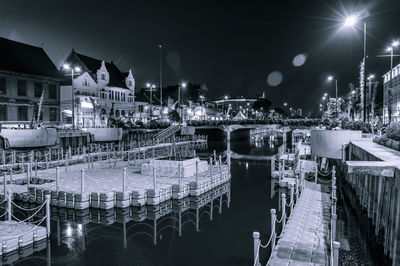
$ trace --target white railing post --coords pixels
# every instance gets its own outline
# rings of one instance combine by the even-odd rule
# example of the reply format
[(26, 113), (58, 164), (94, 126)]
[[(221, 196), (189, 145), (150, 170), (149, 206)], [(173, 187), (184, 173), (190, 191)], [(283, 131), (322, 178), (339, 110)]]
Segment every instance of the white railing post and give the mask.
[(58, 196), (59, 188), (59, 168), (57, 165), (56, 170), (56, 188), (57, 194)]
[(276, 210), (274, 209), (272, 209), (270, 210), (271, 214), (271, 232), (272, 236), (271, 243), (271, 247), (272, 253), (275, 247), (276, 233), (275, 223), (276, 219)]
[(316, 164), (315, 169), (315, 182), (317, 185), (318, 181), (318, 164)]
[(3, 173), (3, 179), (4, 193), (4, 197), (6, 197), (7, 189), (7, 184), (6, 175), (7, 174)]
[[(286, 194), (284, 193), (281, 194), (282, 202), (282, 216), (284, 215), (286, 216)], [(286, 223), (286, 218), (285, 216), (282, 220), (283, 220), (282, 223), (282, 231), (284, 227), (285, 227)]]
[(122, 189), (123, 195), (125, 194), (125, 190), (126, 178), (126, 168), (123, 168), (123, 172), (122, 185)]
[(214, 163), (217, 164), (217, 161), (216, 150), (213, 150)]
[(212, 158), (210, 158), (209, 163), (209, 171), (210, 179), (212, 180), (213, 179), (212, 176)]
[(333, 266), (338, 266), (339, 256), (340, 243), (335, 241), (333, 243), (333, 254), (334, 260), (333, 258), (334, 263)]
[(11, 192), (12, 191), (8, 190), (7, 197), (8, 198), (7, 201), (7, 209), (8, 221), (11, 221), (11, 202), (12, 198), (11, 196)]
[(83, 194), (84, 190), (84, 169), (81, 169), (81, 194)]
[(294, 188), (292, 184), (290, 184), (290, 205), (291, 203), (290, 208), (290, 215), (291, 215), (293, 211), (294, 201)]
[(153, 186), (154, 192), (156, 189), (156, 168), (157, 167), (153, 166)]
[(296, 192), (296, 203), (298, 202), (299, 194), (299, 177), (296, 173), (295, 176), (296, 180), (295, 178), (296, 184), (295, 182), (296, 188), (295, 187)]
[(46, 196), (45, 194), (46, 206), (46, 227), (47, 237), (51, 236), (50, 235), (50, 228), (51, 230), (50, 225), (50, 196), (48, 193)]
[(337, 216), (338, 215), (334, 214), (332, 216), (332, 229), (331, 227), (332, 233), (332, 240), (333, 242), (336, 238), (336, 224)]
[(259, 264), (259, 241), (260, 233), (258, 232), (253, 232), (253, 239), (254, 255), (254, 265), (258, 266)]
[(178, 178), (179, 190), (181, 190), (181, 166), (182, 165), (178, 164)]
[(219, 155), (219, 167), (220, 177), (222, 180), (222, 157), (223, 156)]

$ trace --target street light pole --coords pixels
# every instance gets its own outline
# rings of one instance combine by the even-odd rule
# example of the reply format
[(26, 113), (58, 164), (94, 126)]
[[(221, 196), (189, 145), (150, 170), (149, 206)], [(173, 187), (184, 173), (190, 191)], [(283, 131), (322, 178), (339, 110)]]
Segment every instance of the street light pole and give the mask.
[(338, 91), (337, 78), (335, 78), (335, 87), (336, 95), (335, 93), (336, 97), (335, 99), (336, 111), (336, 116), (338, 119)]
[(160, 105), (161, 109), (160, 109), (161, 111), (159, 112), (162, 112), (163, 103), (162, 98), (163, 100), (162, 89), (162, 46), (160, 42), (159, 47), (159, 61), (160, 67), (159, 65), (160, 69), (160, 79), (159, 83), (160, 87)]
[(75, 130), (75, 98), (74, 81), (74, 70), (75, 69), (71, 68), (71, 82), (72, 98), (72, 129)]
[(367, 109), (366, 104), (367, 106), (366, 95), (366, 78), (367, 68), (367, 64), (366, 59), (367, 61), (366, 54), (366, 39), (367, 23), (365, 19), (364, 21), (364, 39), (363, 51), (364, 49), (363, 55), (364, 73), (363, 78), (363, 82), (364, 100), (364, 114), (363, 121), (366, 122), (367, 114)]

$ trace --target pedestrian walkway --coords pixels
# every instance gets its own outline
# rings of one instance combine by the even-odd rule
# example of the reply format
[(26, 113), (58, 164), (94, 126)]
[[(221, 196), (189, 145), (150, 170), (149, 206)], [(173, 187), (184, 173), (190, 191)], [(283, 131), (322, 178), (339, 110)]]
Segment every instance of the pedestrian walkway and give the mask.
[(330, 230), (329, 225), (331, 217), (330, 214), (331, 204), (330, 195), (321, 191), (321, 185), (313, 184), (306, 182), (306, 187), (302, 192), (298, 202), (294, 208), (293, 213), (291, 213), (287, 223), (280, 235), (268, 265), (302, 265), (308, 263), (315, 265), (328, 265), (328, 259), (329, 249), (328, 247)]

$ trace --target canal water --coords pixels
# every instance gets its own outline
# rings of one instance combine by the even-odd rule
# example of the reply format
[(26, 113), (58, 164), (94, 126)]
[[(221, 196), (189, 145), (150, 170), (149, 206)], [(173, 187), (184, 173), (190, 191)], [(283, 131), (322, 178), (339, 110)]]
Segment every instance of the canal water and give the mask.
[[(244, 155), (253, 155), (251, 160), (244, 159), (232, 160), (231, 168), (232, 182), (225, 189), (214, 193), (215, 200), (190, 199), (186, 201), (172, 202), (153, 208), (132, 208), (124, 212), (112, 210), (107, 212), (93, 210), (86, 213), (66, 210), (52, 210), (56, 218), (52, 222), (50, 248), (45, 247), (29, 256), (21, 256), (16, 265), (170, 265), (178, 266), (197, 265), (253, 265), (253, 246), (252, 231), (260, 231), (263, 244), (270, 233), (270, 208), (278, 208), (278, 195), (271, 190), (270, 161), (254, 160), (254, 155), (267, 156), (275, 154), (279, 143), (266, 136), (259, 136), (256, 140), (251, 138), (231, 143), (232, 151)], [(208, 153), (201, 153), (207, 157), (214, 149), (223, 153), (227, 144), (223, 142), (209, 142)], [(261, 258), (265, 260), (267, 253), (261, 252)], [(228, 204), (228, 191), (230, 195), (230, 203)]]

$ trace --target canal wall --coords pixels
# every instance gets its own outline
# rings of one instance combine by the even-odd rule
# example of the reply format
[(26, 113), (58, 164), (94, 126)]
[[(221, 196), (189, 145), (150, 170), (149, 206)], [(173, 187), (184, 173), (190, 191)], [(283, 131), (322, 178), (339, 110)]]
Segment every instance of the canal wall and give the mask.
[(371, 240), (367, 243), (374, 254), (377, 264), (386, 265), (391, 261), (391, 265), (400, 265), (400, 260), (399, 233), (400, 211), (400, 152), (375, 143), (371, 141), (351, 141), (347, 148), (344, 160), (337, 160), (338, 170), (340, 179), (339, 183), (341, 192), (353, 210), (357, 215), (362, 231), (365, 233), (366, 239)]

